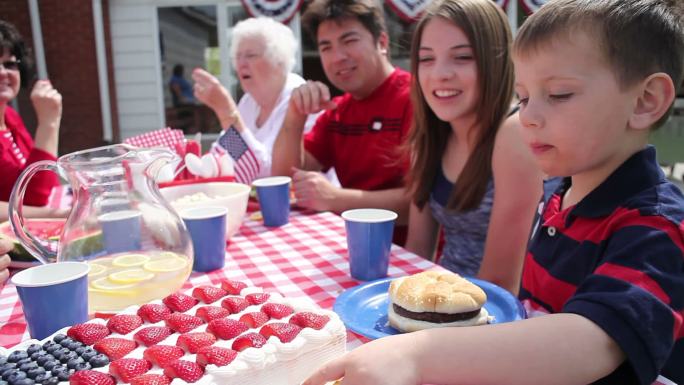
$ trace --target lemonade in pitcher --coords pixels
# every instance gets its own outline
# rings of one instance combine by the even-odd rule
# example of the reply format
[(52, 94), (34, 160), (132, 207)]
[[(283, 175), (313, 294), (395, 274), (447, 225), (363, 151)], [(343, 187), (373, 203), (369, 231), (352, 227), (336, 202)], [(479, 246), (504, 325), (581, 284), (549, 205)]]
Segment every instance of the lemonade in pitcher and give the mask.
[(192, 262), (185, 256), (176, 253), (165, 251), (154, 251), (141, 253), (133, 252), (116, 254), (88, 261), (91, 268), (88, 276), (89, 308), (89, 313), (102, 312), (113, 312), (133, 305), (137, 305), (161, 298), (181, 288), (192, 267)]
[[(191, 238), (183, 221), (159, 192), (156, 177), (163, 167), (175, 169), (180, 158), (174, 153), (165, 148), (138, 148), (122, 144), (117, 144), (63, 155), (56, 161), (35, 162), (22, 173), (10, 197), (10, 219), (15, 235), (24, 248), (42, 263), (61, 262), (85, 262), (90, 265), (89, 280), (89, 312), (118, 312), (130, 306), (160, 299), (179, 289), (191, 273), (194, 255)], [(34, 174), (46, 170), (54, 171), (68, 180), (73, 193), (72, 206), (55, 248), (32, 235), (25, 225), (21, 207), (29, 181)]]

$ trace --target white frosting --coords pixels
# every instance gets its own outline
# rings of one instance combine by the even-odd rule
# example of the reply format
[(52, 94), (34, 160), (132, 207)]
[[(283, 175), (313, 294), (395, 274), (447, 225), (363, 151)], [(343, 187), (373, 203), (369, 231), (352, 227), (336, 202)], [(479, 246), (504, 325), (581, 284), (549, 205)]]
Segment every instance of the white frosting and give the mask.
[[(212, 365), (207, 366), (205, 376), (212, 376), (219, 380), (213, 383), (224, 383), (228, 380), (243, 384), (267, 385), (276, 384), (298, 384), (302, 381), (318, 367), (333, 358), (331, 352), (338, 356), (344, 353), (346, 348), (346, 329), (336, 313), (320, 309), (309, 300), (303, 299), (284, 298), (276, 293), (272, 293), (267, 302), (284, 304), (290, 306), (296, 312), (311, 311), (331, 318), (322, 330), (304, 328), (290, 343), (283, 343), (275, 336), (270, 337), (265, 345), (258, 349), (254, 348), (249, 348), (239, 353), (236, 359), (227, 366), (219, 367)], [(258, 380), (259, 376), (250, 377), (256, 371), (284, 371), (279, 375), (268, 376), (266, 383)], [(230, 348), (234, 340), (218, 341), (215, 345)], [(274, 319), (266, 323), (288, 322), (291, 315), (280, 320)], [(258, 308), (252, 309), (248, 308), (233, 318), (238, 319), (242, 313), (260, 310), (261, 304)], [(297, 377), (298, 372), (305, 373)], [(244, 289), (241, 295), (247, 294)], [(242, 379), (236, 381), (237, 376)], [(293, 371), (288, 374), (287, 370)]]
[[(194, 384), (201, 385), (214, 385), (230, 383), (245, 385), (298, 385), (316, 369), (325, 363), (346, 353), (346, 328), (335, 312), (321, 309), (307, 298), (286, 298), (278, 293), (271, 293), (266, 303), (276, 303), (290, 306), (296, 313), (305, 311), (328, 316), (330, 321), (320, 330), (304, 327), (291, 342), (284, 343), (272, 335), (261, 348), (248, 348), (238, 353), (233, 362), (225, 366), (208, 365), (202, 378)], [(145, 323), (138, 328), (125, 335), (113, 333), (109, 336), (134, 340), (134, 334), (140, 330), (152, 326), (165, 326), (164, 320), (154, 324)], [(260, 311), (262, 304), (249, 306), (238, 314), (231, 314), (227, 318), (238, 320), (243, 314)], [(147, 347), (140, 345), (124, 357), (141, 359)], [(176, 345), (180, 333), (173, 333), (158, 344), (162, 345)], [(219, 306), (224, 297), (212, 304), (199, 303), (184, 314), (194, 315), (199, 307), (208, 306)], [(32, 340), (26, 341), (12, 349), (25, 349), (33, 343), (44, 343), (51, 339), (54, 335), (42, 341)], [(213, 346), (231, 348), (235, 339), (227, 340), (217, 339)], [(241, 291), (240, 296), (263, 292), (262, 288), (248, 287)], [(136, 314), (139, 306), (131, 306), (118, 314)], [(279, 319), (271, 319), (267, 323), (287, 323), (292, 315)], [(147, 374), (162, 374), (163, 370), (155, 365)], [(205, 332), (208, 324), (204, 323), (190, 332)], [(196, 354), (186, 354), (181, 359), (195, 362)], [(189, 385), (184, 380), (174, 379), (170, 385)], [(89, 323), (106, 324), (107, 320), (93, 319)], [(244, 333), (258, 332), (262, 327), (250, 329)], [(55, 333), (67, 334), (69, 326)], [(108, 373), (108, 366), (94, 370)], [(192, 294), (192, 288), (185, 293)], [(163, 303), (159, 300), (149, 303)]]

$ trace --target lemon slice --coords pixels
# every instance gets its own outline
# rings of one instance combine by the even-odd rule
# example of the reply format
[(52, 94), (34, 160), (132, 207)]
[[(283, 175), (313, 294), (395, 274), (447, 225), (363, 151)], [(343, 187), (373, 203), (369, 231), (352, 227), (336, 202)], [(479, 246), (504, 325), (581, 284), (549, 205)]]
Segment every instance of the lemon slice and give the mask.
[(157, 260), (145, 263), (143, 267), (145, 270), (153, 272), (170, 272), (179, 270), (184, 269), (188, 265), (188, 261), (186, 259), (173, 256), (169, 258)]
[(116, 272), (109, 275), (108, 278), (111, 282), (122, 284), (135, 283), (151, 279), (155, 276), (153, 273), (140, 269), (133, 269), (129, 270), (125, 270)]
[(90, 269), (89, 274), (88, 272), (89, 277), (94, 277), (102, 274), (109, 269), (105, 266), (95, 263), (90, 263)]
[(179, 257), (176, 253), (168, 251), (163, 251), (156, 256), (156, 258), (151, 258), (154, 260), (164, 260), (172, 258), (179, 258)]
[(117, 257), (113, 259), (112, 264), (118, 267), (132, 267), (144, 265), (146, 263), (151, 259), (148, 256), (140, 254), (128, 254), (122, 255)]
[(127, 284), (122, 284), (113, 282), (106, 277), (102, 277), (90, 283), (93, 288), (107, 291), (116, 291), (131, 288), (135, 286), (135, 283)]
[(92, 287), (88, 287), (88, 294), (94, 294), (102, 296), (115, 297), (129, 297), (134, 296), (138, 294), (136, 290), (128, 290), (124, 289), (114, 290), (109, 290), (97, 289)]

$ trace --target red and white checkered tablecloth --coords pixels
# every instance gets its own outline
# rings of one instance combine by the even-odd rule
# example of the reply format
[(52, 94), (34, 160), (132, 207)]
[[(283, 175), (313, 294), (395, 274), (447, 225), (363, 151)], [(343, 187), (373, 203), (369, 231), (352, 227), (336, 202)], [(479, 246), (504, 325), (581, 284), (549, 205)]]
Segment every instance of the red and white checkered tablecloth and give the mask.
[[(344, 290), (362, 283), (349, 276), (344, 225), (343, 219), (332, 213), (307, 214), (293, 210), (289, 225), (274, 229), (264, 227), (262, 223), (246, 219), (240, 230), (229, 242), (226, 254), (226, 264), (223, 270), (207, 273), (193, 273), (183, 289), (202, 284), (219, 284), (221, 280), (226, 278), (243, 281), (249, 285), (262, 287), (268, 292), (276, 291), (288, 297), (309, 297), (323, 308), (331, 309), (337, 296)], [(30, 338), (19, 299), (15, 287), (8, 282), (0, 290), (0, 346), (9, 347)], [(398, 276), (410, 274), (436, 267), (433, 263), (415, 255), (394, 244), (390, 261), (389, 276)], [(368, 340), (349, 331), (347, 348), (351, 350)]]
[(125, 139), (123, 143), (134, 145), (134, 146), (147, 148), (154, 147), (166, 147), (172, 150), (174, 150), (176, 143), (184, 144), (186, 141), (183, 131), (178, 129), (172, 129), (169, 127), (149, 132)]
[[(276, 291), (288, 297), (309, 297), (323, 308), (331, 309), (337, 296), (344, 290), (362, 283), (350, 277), (346, 252), (346, 241), (343, 219), (332, 213), (306, 214), (295, 210), (290, 217), (290, 223), (277, 229), (270, 229), (263, 226), (262, 222), (246, 219), (239, 231), (228, 244), (224, 269), (206, 274), (202, 273), (193, 273), (182, 289), (187, 289), (200, 284), (219, 284), (221, 280), (227, 278), (242, 281), (252, 286), (262, 287), (268, 292)], [(0, 347), (10, 347), (20, 342), (30, 339), (19, 300), (14, 286), (8, 283), (0, 288)], [(393, 244), (389, 272), (389, 276), (402, 276), (440, 267)], [(352, 332), (348, 332), (347, 349), (351, 350), (369, 340)], [(655, 381), (652, 385), (678, 385), (662, 376)]]

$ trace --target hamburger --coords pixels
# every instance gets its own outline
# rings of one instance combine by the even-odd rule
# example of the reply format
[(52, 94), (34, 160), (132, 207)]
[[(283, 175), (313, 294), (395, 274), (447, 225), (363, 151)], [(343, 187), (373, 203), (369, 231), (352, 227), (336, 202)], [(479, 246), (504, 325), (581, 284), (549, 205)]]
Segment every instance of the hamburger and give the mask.
[(483, 306), (487, 298), (485, 292), (479, 287), (455, 273), (448, 272), (427, 271), (410, 276), (399, 278), (392, 281), (389, 288), (389, 305), (388, 314), (389, 324), (396, 329), (403, 332), (409, 332), (438, 327), (471, 326), (486, 324), (489, 320), (488, 312)]

